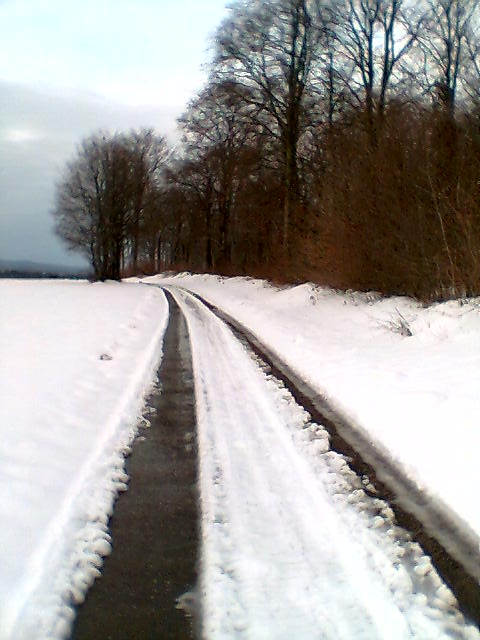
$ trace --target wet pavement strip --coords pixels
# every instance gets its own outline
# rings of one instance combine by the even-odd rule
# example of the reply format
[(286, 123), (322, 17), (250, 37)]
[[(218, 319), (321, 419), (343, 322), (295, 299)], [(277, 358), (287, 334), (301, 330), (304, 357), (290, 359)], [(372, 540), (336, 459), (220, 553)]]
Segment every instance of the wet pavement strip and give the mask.
[[(71, 640), (119, 640), (190, 639), (198, 636), (198, 618), (187, 607), (196, 584), (199, 547), (199, 508), (197, 478), (197, 452), (193, 377), (188, 333), (185, 321), (175, 301), (166, 293), (170, 309), (169, 323), (165, 334), (162, 361), (158, 375), (160, 390), (154, 390), (147, 401), (149, 428), (141, 428), (127, 463), (127, 472), (130, 477), (129, 490), (118, 498), (110, 524), (113, 552), (105, 560), (102, 577), (96, 581), (78, 612)], [(177, 607), (178, 597), (186, 606)]]
[(324, 426), (329, 433), (331, 449), (345, 456), (350, 467), (362, 480), (364, 490), (368, 493), (367, 486), (373, 487), (372, 496), (385, 501), (394, 512), (396, 523), (403, 528), (411, 540), (418, 542), (457, 599), (460, 609), (469, 621), (480, 627), (480, 566), (478, 548), (478, 541), (453, 523), (430, 503), (400, 471), (392, 467), (379, 451), (368, 441), (351, 429), (342, 417), (329, 406), (328, 402), (298, 376), (273, 352), (269, 349), (248, 329), (229, 315), (196, 293), (186, 290), (229, 326), (233, 332), (258, 359), (266, 371), (284, 384), (298, 404), (310, 414), (313, 421)]

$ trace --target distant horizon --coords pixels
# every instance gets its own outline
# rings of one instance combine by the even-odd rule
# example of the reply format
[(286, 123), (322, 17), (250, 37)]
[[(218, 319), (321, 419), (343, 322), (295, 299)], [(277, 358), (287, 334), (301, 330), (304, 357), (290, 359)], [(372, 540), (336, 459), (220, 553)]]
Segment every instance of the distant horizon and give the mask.
[(92, 269), (88, 260), (65, 250), (63, 252), (60, 248), (60, 252), (54, 250), (50, 253), (43, 253), (38, 256), (20, 254), (17, 252), (10, 255), (3, 251), (0, 254), (0, 268), (3, 264), (26, 263), (30, 263), (34, 265), (45, 265), (57, 267), (63, 267), (71, 269), (83, 269), (81, 270)]
[(91, 267), (87, 261), (82, 264), (67, 264), (60, 262), (40, 261), (28, 259), (11, 259), (0, 257), (0, 272), (9, 270), (30, 271), (30, 270), (35, 271), (63, 270), (74, 273), (74, 272), (87, 273), (91, 272)]

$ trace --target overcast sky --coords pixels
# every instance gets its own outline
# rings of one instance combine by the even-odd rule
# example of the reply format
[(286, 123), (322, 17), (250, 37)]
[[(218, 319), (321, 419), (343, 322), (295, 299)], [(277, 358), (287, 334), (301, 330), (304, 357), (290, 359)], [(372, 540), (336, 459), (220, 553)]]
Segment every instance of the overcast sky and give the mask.
[(117, 130), (143, 126), (153, 127), (173, 139), (176, 119), (206, 79), (201, 66), (207, 62), (210, 38), (227, 11), (227, 0), (0, 0), (0, 259), (22, 259), (64, 264), (79, 264), (82, 259), (66, 252), (52, 231), (53, 221), (51, 214), (56, 180), (81, 139), (97, 129)]

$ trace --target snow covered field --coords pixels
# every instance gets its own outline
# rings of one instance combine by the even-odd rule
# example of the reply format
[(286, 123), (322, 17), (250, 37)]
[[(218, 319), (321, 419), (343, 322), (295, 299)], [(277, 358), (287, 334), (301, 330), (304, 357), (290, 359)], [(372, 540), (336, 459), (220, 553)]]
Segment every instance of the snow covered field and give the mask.
[[(184, 274), (173, 278), (152, 277), (147, 282), (170, 283), (191, 289), (226, 311), (250, 329), (307, 381), (318, 390), (355, 425), (371, 434), (422, 488), (444, 501), (476, 534), (480, 536), (480, 502), (478, 498), (480, 437), (480, 300), (471, 300), (465, 304), (450, 302), (425, 308), (417, 302), (404, 298), (381, 299), (372, 294), (340, 293), (306, 284), (291, 288), (275, 288), (260, 280)], [(398, 332), (403, 317), (407, 322), (413, 336), (405, 336)]]
[[(200, 434), (203, 546), (200, 590), (204, 596), (205, 628), (211, 638), (302, 638), (368, 638), (480, 638), (477, 630), (464, 626), (450, 596), (421, 552), (398, 539), (387, 509), (360, 499), (344, 459), (329, 451), (325, 434), (264, 375), (221, 323), (209, 321), (200, 307), (179, 291), (175, 295), (186, 314), (192, 343)], [(126, 486), (123, 455), (131, 441), (144, 398), (160, 358), (162, 338), (167, 320), (167, 305), (160, 288), (131, 283), (89, 284), (85, 282), (0, 280), (0, 605), (0, 640), (44, 640), (68, 635), (73, 613), (70, 603), (81, 600), (110, 546), (107, 523), (115, 495)], [(372, 434), (423, 488), (445, 501), (467, 526), (480, 535), (480, 505), (476, 492), (480, 480), (478, 418), (480, 414), (480, 301), (425, 307), (407, 299), (378, 299), (374, 295), (342, 294), (308, 285), (279, 289), (251, 279), (184, 275), (172, 278), (150, 277), (147, 283), (169, 283), (196, 291), (246, 325), (341, 410), (358, 427)], [(397, 332), (405, 320), (412, 336)]]
[(144, 393), (153, 378), (161, 352), (162, 337), (167, 321), (167, 304), (160, 290), (128, 284), (90, 284), (85, 282), (0, 280), (0, 526), (0, 640), (27, 640), (62, 637), (70, 625), (73, 612), (68, 605), (70, 599), (80, 600), (98, 572), (102, 556), (110, 550), (107, 522), (116, 493), (125, 487), (124, 453), (130, 442), (137, 419), (141, 413)]

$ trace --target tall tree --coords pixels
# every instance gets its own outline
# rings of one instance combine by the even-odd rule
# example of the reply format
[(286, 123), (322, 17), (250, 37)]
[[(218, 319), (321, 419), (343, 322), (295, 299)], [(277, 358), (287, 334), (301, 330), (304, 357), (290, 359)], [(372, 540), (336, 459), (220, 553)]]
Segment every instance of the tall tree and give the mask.
[[(128, 134), (117, 134), (110, 136), (101, 133), (93, 135), (81, 143), (74, 158), (67, 166), (63, 176), (57, 186), (55, 207), (53, 213), (56, 224), (56, 232), (65, 242), (70, 250), (80, 252), (88, 258), (92, 266), (95, 279), (119, 279), (123, 262), (129, 246), (138, 247), (138, 232), (143, 212), (157, 176), (159, 159), (158, 148), (165, 150), (165, 142), (160, 138), (154, 154), (153, 134), (146, 131)], [(133, 254), (136, 261), (137, 248)]]
[[(143, 129), (139, 131), (133, 131), (124, 139), (130, 158), (130, 172), (129, 181), (131, 189), (131, 201), (129, 209), (127, 235), (127, 241), (130, 251), (131, 267), (134, 272), (136, 271), (142, 241), (152, 244), (149, 234), (153, 212), (157, 207), (159, 195), (159, 188), (162, 182), (164, 168), (170, 152), (164, 138), (155, 134), (152, 129)], [(146, 224), (147, 220), (150, 224)]]
[(420, 40), (425, 57), (424, 72), (428, 89), (434, 94), (436, 100), (443, 108), (449, 119), (453, 120), (454, 116), (460, 82), (465, 79), (467, 65), (469, 61), (469, 56), (475, 49), (475, 39), (471, 37), (472, 33), (472, 25), (480, 19), (480, 9), (477, 0), (429, 0), (428, 4), (429, 8), (428, 20)]
[(293, 211), (298, 201), (299, 188), (298, 147), (303, 128), (304, 102), (313, 76), (312, 72), (322, 38), (320, 26), (321, 3), (315, 0), (267, 0), (251, 1), (232, 4), (233, 17), (220, 26), (216, 39), (217, 46), (214, 71), (219, 78), (232, 80), (235, 86), (240, 87), (246, 100), (259, 108), (258, 121), (274, 136), (278, 138), (282, 154), (283, 220), (283, 231), (282, 235), (284, 251), (288, 255)]
[(229, 82), (211, 82), (191, 104), (179, 122), (184, 134), (185, 154), (192, 160), (196, 160), (202, 168), (202, 172), (208, 171), (210, 178), (206, 183), (209, 203), (210, 230), (212, 234), (212, 256), (209, 262), (220, 264), (229, 264), (232, 254), (233, 233), (232, 228), (234, 203), (241, 181), (239, 173), (245, 169), (244, 157), (246, 149), (256, 144), (256, 139), (259, 134), (258, 127), (255, 123), (259, 108), (249, 101), (249, 94), (242, 93), (240, 87)]
[(375, 143), (377, 123), (382, 121), (386, 110), (388, 94), (391, 90), (395, 72), (415, 42), (422, 23), (421, 14), (410, 11), (408, 17), (405, 13), (403, 0), (346, 0), (335, 5), (331, 8), (330, 27), (336, 46), (337, 72), (344, 81), (344, 96), (351, 95), (355, 104), (365, 111), (370, 137)]

